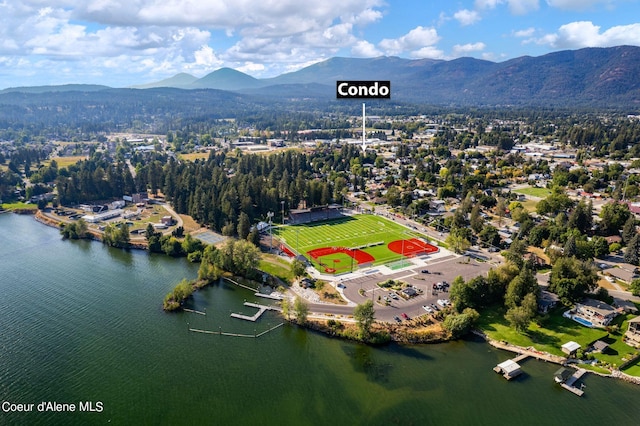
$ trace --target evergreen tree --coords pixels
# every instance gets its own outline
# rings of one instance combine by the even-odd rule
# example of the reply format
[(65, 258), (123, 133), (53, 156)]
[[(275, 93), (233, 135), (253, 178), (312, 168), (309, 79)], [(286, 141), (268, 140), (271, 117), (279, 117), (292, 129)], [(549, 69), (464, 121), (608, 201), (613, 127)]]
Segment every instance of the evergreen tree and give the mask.
[(637, 233), (636, 226), (636, 222), (634, 217), (630, 216), (624, 224), (622, 231), (622, 239), (625, 244), (629, 244), (632, 239)]
[(640, 244), (640, 234), (636, 233), (631, 239), (628, 244), (624, 252), (624, 260), (628, 263), (636, 266), (639, 264)]

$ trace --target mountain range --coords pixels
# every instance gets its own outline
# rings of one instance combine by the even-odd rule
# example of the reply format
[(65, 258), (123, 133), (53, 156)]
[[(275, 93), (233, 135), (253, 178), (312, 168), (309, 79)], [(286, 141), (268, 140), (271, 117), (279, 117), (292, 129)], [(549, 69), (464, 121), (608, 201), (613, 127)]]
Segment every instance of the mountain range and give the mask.
[(223, 67), (199, 79), (182, 73), (170, 79), (137, 87), (141, 88), (170, 87), (186, 89), (205, 88), (234, 91), (249, 94), (272, 96), (300, 96), (306, 94), (311, 97), (334, 98), (336, 80), (390, 80), (392, 85), (392, 99), (401, 102), (440, 105), (489, 106), (527, 105), (562, 106), (583, 105), (602, 106), (640, 106), (640, 47), (620, 46), (608, 48), (589, 48), (556, 52), (537, 57), (524, 56), (500, 63), (466, 57), (447, 61), (428, 59), (413, 60), (394, 57), (381, 57), (369, 59), (349, 58), (332, 58), (297, 71), (266, 79), (257, 79), (236, 70)]
[[(445, 106), (520, 106), (571, 107), (575, 106), (633, 108), (640, 106), (640, 47), (619, 46), (607, 48), (589, 48), (556, 52), (537, 57), (525, 56), (502, 62), (494, 62), (467, 57), (450, 60), (419, 59), (414, 60), (395, 57), (361, 58), (332, 58), (297, 71), (266, 79), (258, 79), (236, 70), (224, 68), (212, 72), (201, 78), (182, 73), (161, 81), (131, 87), (130, 89), (148, 89), (169, 88), (186, 90), (199, 89), (217, 89), (251, 97), (314, 99), (325, 101), (334, 100), (336, 80), (391, 80), (391, 99), (396, 102)], [(80, 91), (99, 91), (107, 88), (99, 85), (50, 86), (49, 91), (75, 90)], [(44, 93), (47, 87), (4, 89), (0, 94), (10, 92)]]

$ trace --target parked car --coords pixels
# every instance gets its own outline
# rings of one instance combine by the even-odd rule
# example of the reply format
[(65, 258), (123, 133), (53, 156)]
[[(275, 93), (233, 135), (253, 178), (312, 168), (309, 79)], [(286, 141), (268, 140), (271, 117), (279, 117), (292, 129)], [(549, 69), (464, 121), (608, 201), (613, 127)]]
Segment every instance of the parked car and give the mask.
[(406, 313), (402, 313), (401, 315), (403, 319), (408, 320), (410, 319), (408, 315)]
[(433, 313), (434, 311), (431, 307), (427, 305), (423, 305), (422, 308), (428, 313)]
[(429, 274), (429, 271), (427, 269), (423, 269), (422, 271), (421, 269), (421, 273), (428, 274)]
[(394, 315), (394, 320), (399, 323), (402, 321), (400, 318), (401, 317), (395, 316)]

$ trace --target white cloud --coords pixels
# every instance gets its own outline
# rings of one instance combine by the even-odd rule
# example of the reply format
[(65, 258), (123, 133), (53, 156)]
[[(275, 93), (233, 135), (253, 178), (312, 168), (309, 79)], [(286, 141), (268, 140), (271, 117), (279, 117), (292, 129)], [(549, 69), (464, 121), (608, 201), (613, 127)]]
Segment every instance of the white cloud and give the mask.
[(440, 39), (435, 29), (418, 26), (405, 35), (395, 39), (384, 39), (379, 43), (379, 47), (388, 55), (397, 55), (407, 51), (416, 51), (418, 52), (437, 43)]
[(548, 45), (554, 48), (567, 49), (571, 49), (587, 47), (608, 47), (620, 45), (631, 45), (640, 46), (640, 24), (634, 24), (622, 26), (614, 26), (601, 33), (601, 27), (596, 25), (589, 21), (580, 21), (563, 25), (558, 29), (557, 33), (548, 34), (538, 39), (536, 43)]
[[(114, 72), (130, 78), (137, 72), (162, 73), (185, 71), (200, 75), (211, 71), (212, 67), (227, 66), (270, 75), (318, 61), (334, 55), (342, 48), (364, 55), (379, 56), (383, 52), (353, 33), (382, 20), (386, 6), (385, 0), (329, 0), (311, 3), (296, 0), (95, 0), (0, 0), (0, 55), (11, 58), (15, 55), (25, 58), (23, 70), (9, 70), (25, 76), (27, 69), (47, 68), (52, 60), (57, 62), (58, 76), (77, 70), (79, 76), (95, 74), (97, 69), (110, 68)], [(412, 50), (415, 44), (408, 36), (405, 42)]]
[(484, 50), (487, 46), (482, 42), (475, 42), (477, 43), (472, 43), (461, 45), (458, 44), (453, 46), (453, 55), (456, 57), (467, 55), (470, 53), (477, 52)]
[(236, 69), (240, 71), (245, 73), (258, 74), (265, 70), (265, 66), (262, 64), (255, 63), (251, 62), (248, 62), (243, 65), (236, 67)]
[(410, 56), (415, 59), (445, 59), (444, 51), (440, 50), (433, 46), (427, 46), (411, 52), (410, 51)]
[(613, 5), (611, 4), (615, 2), (612, 0), (545, 0), (549, 6), (565, 10), (578, 11), (582, 11), (587, 10), (598, 4)]
[(210, 67), (219, 66), (223, 63), (216, 55), (214, 51), (211, 47), (207, 45), (203, 45), (200, 49), (194, 52), (195, 65), (199, 66)]
[(479, 9), (494, 9), (498, 5), (504, 3), (504, 0), (476, 0), (475, 3), (475, 7)]
[(375, 45), (365, 40), (360, 40), (352, 47), (351, 52), (353, 56), (360, 57), (366, 57), (368, 58), (381, 56), (383, 53), (375, 47)]
[(517, 15), (523, 15), (528, 13), (539, 9), (539, 0), (507, 0), (508, 7), (511, 13)]
[(466, 26), (471, 25), (479, 21), (481, 18), (477, 11), (473, 11), (466, 9), (462, 9), (453, 14), (454, 17), (461, 25)]
[(531, 27), (529, 28), (517, 31), (516, 30), (513, 34), (514, 36), (520, 38), (527, 38), (532, 37), (535, 33), (535, 28)]
[[(539, 9), (539, 0), (475, 0), (475, 7), (478, 9), (495, 9), (497, 6), (507, 4), (508, 7), (511, 13), (515, 15), (523, 15)], [(586, 0), (589, 1), (599, 1), (597, 0)], [(564, 0), (567, 1), (571, 0)]]

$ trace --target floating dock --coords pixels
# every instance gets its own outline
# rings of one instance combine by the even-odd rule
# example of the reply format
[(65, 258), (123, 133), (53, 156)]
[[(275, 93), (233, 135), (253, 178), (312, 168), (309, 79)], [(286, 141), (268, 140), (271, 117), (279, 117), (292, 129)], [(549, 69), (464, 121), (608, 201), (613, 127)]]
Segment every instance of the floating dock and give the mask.
[(280, 310), (276, 307), (262, 305), (249, 302), (244, 302), (244, 306), (256, 308), (258, 309), (258, 312), (252, 316), (245, 315), (236, 313), (231, 313), (231, 317), (240, 319), (253, 322), (257, 321), (267, 310)]
[(587, 371), (587, 370), (580, 368), (570, 377), (564, 382), (560, 384), (563, 388), (579, 396), (583, 396), (584, 392), (581, 388), (576, 387), (575, 384)]
[(183, 307), (183, 311), (191, 313), (193, 313), (201, 315), (206, 316), (206, 312), (200, 311), (184, 308)]

